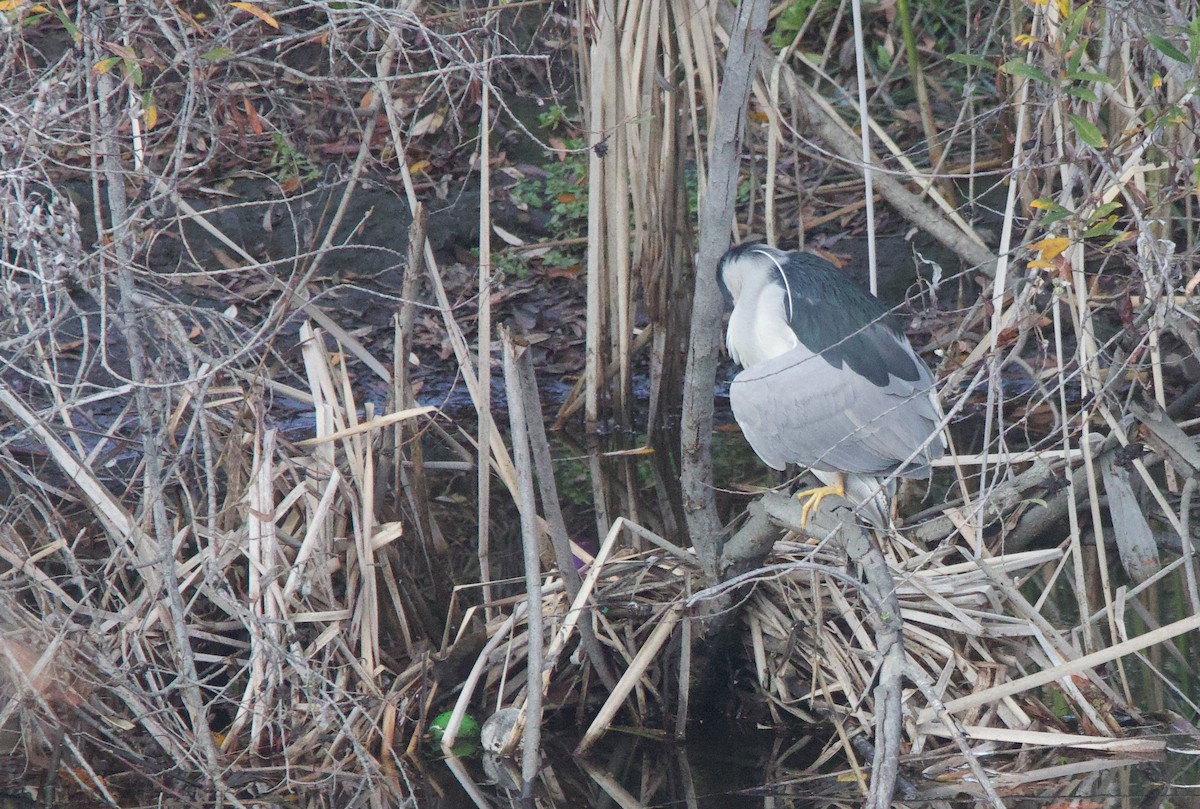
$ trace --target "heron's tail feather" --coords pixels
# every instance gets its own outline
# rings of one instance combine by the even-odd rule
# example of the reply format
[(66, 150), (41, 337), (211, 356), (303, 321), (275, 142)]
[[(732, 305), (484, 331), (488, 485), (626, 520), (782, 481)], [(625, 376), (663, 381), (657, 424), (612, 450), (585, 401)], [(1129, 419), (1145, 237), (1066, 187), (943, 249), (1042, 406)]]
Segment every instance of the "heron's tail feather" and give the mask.
[(876, 529), (886, 530), (892, 525), (891, 512), (891, 505), (896, 489), (895, 479), (886, 484), (881, 478), (851, 474), (847, 475), (846, 498), (855, 506), (856, 515)]

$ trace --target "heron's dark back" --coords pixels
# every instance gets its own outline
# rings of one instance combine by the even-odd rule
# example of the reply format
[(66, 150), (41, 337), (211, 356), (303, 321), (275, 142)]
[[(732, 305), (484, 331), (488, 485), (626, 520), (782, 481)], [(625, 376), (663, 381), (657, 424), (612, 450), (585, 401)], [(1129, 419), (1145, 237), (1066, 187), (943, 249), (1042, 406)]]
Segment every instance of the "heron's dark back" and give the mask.
[(886, 386), (890, 375), (913, 383), (922, 377), (922, 370), (905, 346), (907, 341), (899, 321), (884, 304), (824, 259), (808, 253), (791, 253), (785, 268), (791, 293), (792, 304), (789, 323), (799, 340), (810, 350), (821, 355), (838, 369), (843, 363), (878, 386)]

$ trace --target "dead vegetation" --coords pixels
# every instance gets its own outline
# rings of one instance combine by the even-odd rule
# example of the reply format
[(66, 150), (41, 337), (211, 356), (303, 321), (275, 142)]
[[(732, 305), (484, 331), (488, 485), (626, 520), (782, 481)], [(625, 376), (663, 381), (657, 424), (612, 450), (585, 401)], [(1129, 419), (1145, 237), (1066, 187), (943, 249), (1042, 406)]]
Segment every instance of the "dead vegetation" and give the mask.
[[(564, 517), (539, 397), (540, 344), (491, 326), (510, 320), (490, 205), (477, 206), (481, 262), (451, 271), (426, 238), (422, 201), (447, 201), (479, 178), (483, 200), (508, 166), (486, 123), (527, 128), (508, 108), (509, 69), (545, 70), (547, 54), (519, 52), (494, 32), (521, 8), (444, 9), (381, 4), (2, 4), (1, 119), (0, 474), (0, 741), (60, 788), (117, 805), (148, 783), (182, 803), (242, 802), (265, 792), (319, 788), (386, 805), (415, 795), (410, 776), (434, 714), (452, 710), (442, 743), (451, 749), (465, 716), (516, 708), (495, 748), (525, 751), (518, 783), (553, 786), (553, 769), (538, 759), (540, 727), (557, 716), (576, 720), (583, 753), (617, 723), (681, 738), (733, 647), (761, 723), (831, 730), (815, 769), (838, 757), (879, 807), (909, 772), (969, 781), (995, 806), (1014, 783), (1086, 774), (1031, 765), (1044, 747), (1148, 757), (1163, 747), (1121, 724), (1147, 719), (1133, 682), (1151, 677), (1183, 714), (1200, 712), (1183, 686), (1200, 624), (1192, 525), (1197, 474), (1196, 71), (1200, 32), (1195, 6), (1046, 3), (995, 5), (969, 15), (952, 2), (866, 14), (865, 95), (853, 93), (851, 4), (724, 7), (603, 1), (540, 24), (575, 38), (588, 194), (581, 365), (558, 419), (636, 427), (660, 459), (647, 488), (631, 453), (586, 452), (597, 546)], [(726, 245), (736, 205), (738, 232), (840, 256), (843, 236), (919, 228), (933, 240), (905, 247), (927, 268), (902, 297), (936, 373), (954, 447), (923, 506), (911, 495), (901, 530), (880, 545), (830, 511), (801, 533), (784, 495), (733, 501), (748, 518), (724, 526), (716, 495), (709, 447), (719, 314), (710, 266)], [(368, 239), (372, 215), (352, 206), (368, 181), (392, 188), (408, 213), (383, 253), (407, 270), (388, 300), (389, 328), (372, 328), (338, 305), (338, 253)], [(419, 403), (408, 357), (438, 347), (476, 407), (466, 425)], [(224, 180), (266, 167), (278, 200), (250, 201)], [(471, 506), (449, 499), (439, 476), (482, 469)], [(685, 412), (680, 460), (656, 441), (680, 406)], [(1163, 620), (1154, 588), (1172, 576), (1183, 593)], [(229, 237), (238, 219), (291, 244)], [(633, 402), (638, 362), (649, 368), (649, 409)], [(1013, 757), (984, 773), (981, 755)]]

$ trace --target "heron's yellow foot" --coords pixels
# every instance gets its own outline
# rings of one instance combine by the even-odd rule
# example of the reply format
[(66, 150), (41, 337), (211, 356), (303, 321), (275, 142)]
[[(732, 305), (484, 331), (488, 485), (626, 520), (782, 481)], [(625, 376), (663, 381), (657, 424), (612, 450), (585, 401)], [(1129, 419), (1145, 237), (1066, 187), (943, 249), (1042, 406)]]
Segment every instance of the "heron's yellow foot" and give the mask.
[(796, 493), (795, 498), (804, 501), (801, 513), (801, 527), (805, 527), (810, 517), (817, 509), (821, 501), (830, 494), (845, 498), (845, 482), (843, 477), (839, 476), (836, 485), (826, 485)]

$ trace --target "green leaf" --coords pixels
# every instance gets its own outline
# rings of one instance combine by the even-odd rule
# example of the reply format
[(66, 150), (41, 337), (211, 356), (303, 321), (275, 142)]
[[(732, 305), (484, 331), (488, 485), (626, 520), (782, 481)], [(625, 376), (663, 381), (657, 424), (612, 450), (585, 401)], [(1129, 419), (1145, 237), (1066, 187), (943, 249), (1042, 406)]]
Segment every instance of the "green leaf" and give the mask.
[(1070, 51), (1067, 60), (1065, 70), (1068, 75), (1079, 70), (1081, 65), (1082, 59), (1086, 52), (1085, 48), (1081, 47), (1077, 47)]
[(1040, 225), (1047, 228), (1055, 223), (1072, 216), (1072, 212), (1060, 207), (1058, 211), (1051, 211), (1044, 215), (1039, 221)]
[(1122, 202), (1114, 200), (1098, 207), (1089, 219), (1089, 223), (1093, 223), (1100, 219), (1109, 215), (1118, 209), (1122, 207)]
[(1099, 127), (1095, 124), (1079, 115), (1071, 114), (1068, 116), (1081, 140), (1090, 146), (1097, 149), (1105, 147), (1107, 143)]
[(127, 76), (135, 87), (140, 87), (142, 83), (143, 77), (140, 65), (136, 60), (122, 59), (123, 67)]
[(1054, 84), (1054, 82), (1048, 75), (1038, 68), (1020, 59), (1014, 59), (1005, 63), (1002, 67), (1003, 71), (1010, 75), (1023, 77), (1048, 84)]
[(1065, 48), (1068, 49), (1073, 46), (1081, 30), (1084, 22), (1086, 18), (1090, 3), (1084, 3), (1070, 13), (1064, 26), (1064, 38)]
[(1045, 211), (1038, 221), (1041, 227), (1047, 228), (1054, 223), (1073, 215), (1073, 212), (1049, 198), (1040, 198), (1033, 201), (1032, 206), (1035, 210)]
[(995, 71), (997, 68), (995, 64), (988, 60), (972, 54), (960, 54), (956, 53), (947, 55), (949, 59), (956, 62), (967, 65)]
[(1111, 234), (1117, 221), (1117, 217), (1112, 215), (1089, 228), (1083, 234), (1083, 238), (1088, 238)]
[(890, 68), (892, 60), (891, 56), (888, 52), (884, 44), (880, 43), (876, 48), (876, 60), (882, 69), (886, 70)]
[(1071, 86), (1066, 89), (1066, 93), (1071, 96), (1089, 102), (1096, 103), (1100, 100), (1098, 96), (1091, 88), (1084, 86)]
[(79, 43), (82, 39), (82, 35), (78, 28), (70, 19), (62, 9), (58, 8), (52, 8), (53, 13), (57, 16), (60, 22), (75, 43)]
[(1188, 116), (1184, 112), (1182, 108), (1177, 105), (1172, 105), (1163, 110), (1163, 118), (1167, 123), (1176, 125), (1181, 124), (1188, 120)]
[(1066, 78), (1075, 81), (1080, 81), (1099, 82), (1105, 84), (1112, 84), (1112, 79), (1107, 74), (1089, 71), (1071, 71), (1066, 73)]
[(204, 60), (217, 62), (226, 60), (230, 58), (234, 55), (234, 51), (230, 48), (225, 46), (214, 47), (200, 56)]
[(1147, 33), (1146, 36), (1147, 41), (1165, 56), (1176, 61), (1187, 64), (1191, 62), (1186, 55), (1180, 51), (1177, 47), (1160, 35)]
[(1130, 240), (1135, 235), (1127, 231), (1117, 231), (1112, 239), (1111, 239), (1102, 246), (1105, 248), (1110, 248)]
[(791, 44), (796, 35), (803, 27), (814, 7), (814, 0), (794, 0), (777, 18), (772, 36), (772, 43), (778, 48), (782, 48)]

